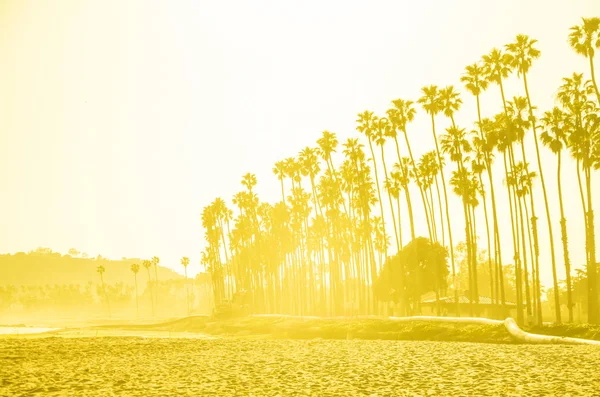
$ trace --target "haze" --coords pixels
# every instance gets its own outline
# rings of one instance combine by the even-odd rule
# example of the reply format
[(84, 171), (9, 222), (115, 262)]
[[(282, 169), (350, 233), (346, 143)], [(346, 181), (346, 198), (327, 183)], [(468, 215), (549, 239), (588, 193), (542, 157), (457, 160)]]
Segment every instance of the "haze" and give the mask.
[[(459, 81), (464, 69), (494, 47), (501, 47), (521, 32), (538, 40), (542, 55), (531, 70), (530, 85), (534, 104), (541, 110), (548, 110), (561, 79), (574, 71), (589, 73), (586, 59), (573, 53), (566, 40), (569, 27), (600, 12), (596, 1), (442, 1), (318, 2), (235, 1), (219, 2), (195, 1), (5, 1), (0, 3), (0, 133), (1, 139), (0, 252), (28, 251), (42, 245), (65, 253), (70, 247), (111, 258), (160, 256), (162, 264), (180, 271), (179, 257), (191, 257), (190, 274), (199, 270), (200, 252), (204, 244), (199, 212), (217, 196), (230, 203), (244, 172), (256, 173), (260, 199), (273, 202), (280, 198), (279, 182), (271, 171), (274, 163), (314, 144), (324, 129), (336, 132), (341, 141), (356, 135), (356, 114), (367, 109), (382, 114), (394, 98), (418, 99), (421, 86), (454, 84), (463, 94), (463, 104), (456, 123), (471, 130), (476, 111), (474, 99), (464, 91)], [(585, 261), (583, 217), (579, 205), (567, 205), (572, 261), (579, 268)], [(431, 149), (432, 140), (428, 117), (420, 110), (410, 129), (417, 154)], [(542, 283), (552, 285), (546, 232), (540, 233)], [(484, 115), (496, 114), (502, 103), (493, 85), (481, 99)], [(567, 204), (577, 197), (576, 179), (568, 177), (563, 181)], [(506, 96), (522, 95), (522, 84), (512, 77)], [(545, 149), (543, 159), (553, 171), (556, 158)], [(460, 198), (449, 194), (452, 207), (461, 212)], [(569, 158), (563, 175), (574, 175), (574, 163)], [(551, 213), (558, 224), (558, 201), (552, 200)], [(549, 184), (549, 196), (555, 197), (555, 184)], [(541, 212), (543, 196), (535, 195)], [(462, 230), (460, 217), (455, 217), (457, 230)], [(600, 194), (595, 173), (595, 195)], [(511, 234), (508, 221), (503, 234)], [(558, 277), (565, 277), (561, 264)], [(425, 224), (417, 227), (424, 234)]]

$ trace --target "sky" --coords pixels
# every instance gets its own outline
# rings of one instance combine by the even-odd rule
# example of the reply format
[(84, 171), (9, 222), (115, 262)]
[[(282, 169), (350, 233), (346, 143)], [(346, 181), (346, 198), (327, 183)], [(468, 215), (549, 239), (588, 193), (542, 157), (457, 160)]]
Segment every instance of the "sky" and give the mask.
[[(465, 68), (493, 48), (511, 42), (520, 32), (537, 39), (543, 56), (533, 64), (529, 78), (532, 101), (541, 111), (550, 109), (562, 77), (589, 70), (586, 60), (571, 51), (567, 42), (568, 29), (584, 16), (600, 16), (600, 3), (594, 0), (418, 1), (166, 1), (70, 0), (48, 1), (3, 0), (0, 9), (0, 253), (27, 251), (41, 246), (65, 253), (70, 248), (110, 258), (160, 256), (162, 264), (180, 271), (179, 258), (189, 256), (191, 274), (199, 270), (200, 253), (204, 245), (200, 219), (202, 208), (219, 196), (231, 204), (231, 196), (241, 189), (240, 177), (248, 171), (258, 175), (257, 193), (264, 201), (278, 201), (281, 189), (271, 170), (275, 162), (298, 153), (303, 147), (313, 146), (324, 129), (337, 133), (341, 142), (356, 136), (356, 114), (368, 109), (382, 115), (395, 98), (418, 100), (420, 88), (428, 84), (453, 85), (462, 92), (464, 105), (456, 117), (458, 125), (471, 129), (476, 115), (475, 100), (462, 89), (459, 79)], [(584, 262), (584, 230), (573, 162), (562, 167), (572, 262), (577, 265)], [(556, 159), (545, 149), (541, 150), (553, 218), (559, 275), (563, 275), (555, 178)], [(417, 156), (434, 148), (429, 119), (421, 110), (408, 130)], [(538, 184), (535, 194), (540, 230), (542, 283), (552, 283), (542, 193)], [(502, 110), (498, 86), (491, 86), (482, 97), (482, 114), (489, 117)], [(507, 96), (524, 95), (522, 82), (513, 76), (506, 86)], [(504, 257), (510, 253), (510, 222), (501, 224)], [(463, 220), (455, 216), (454, 239), (462, 240)], [(461, 202), (451, 197), (451, 213), (462, 214)], [(600, 197), (598, 172), (593, 177), (595, 197)], [(441, 115), (437, 121), (441, 132), (450, 123)], [(535, 170), (535, 151), (527, 154)], [(499, 211), (508, 215), (508, 208), (500, 203)], [(426, 232), (426, 225), (419, 224), (416, 231)]]

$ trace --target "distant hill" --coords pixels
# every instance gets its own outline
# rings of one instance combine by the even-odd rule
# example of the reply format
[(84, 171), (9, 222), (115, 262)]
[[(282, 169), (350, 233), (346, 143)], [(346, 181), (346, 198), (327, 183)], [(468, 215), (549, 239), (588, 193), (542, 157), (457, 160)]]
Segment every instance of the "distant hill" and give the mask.
[[(142, 259), (130, 258), (119, 260), (109, 260), (99, 256), (95, 258), (83, 258), (60, 254), (47, 249), (39, 249), (33, 252), (0, 255), (0, 285), (86, 284), (91, 281), (96, 282), (100, 279), (96, 268), (101, 265), (105, 267), (104, 280), (109, 284), (120, 282), (133, 285), (133, 274), (130, 269), (131, 264), (138, 263), (141, 268), (138, 274), (138, 282), (146, 283), (148, 277), (146, 269), (141, 266)], [(179, 279), (184, 277), (172, 270), (158, 265), (158, 280)], [(151, 274), (154, 279), (154, 269), (151, 267)]]

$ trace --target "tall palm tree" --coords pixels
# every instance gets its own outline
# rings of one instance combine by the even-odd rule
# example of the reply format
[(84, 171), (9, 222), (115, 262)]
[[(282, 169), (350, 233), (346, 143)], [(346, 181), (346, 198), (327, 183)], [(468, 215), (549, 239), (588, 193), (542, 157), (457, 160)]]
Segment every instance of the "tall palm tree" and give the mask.
[(281, 186), (282, 202), (286, 203), (285, 202), (285, 197), (284, 182), (286, 171), (285, 161), (277, 161), (274, 166), (272, 170), (274, 175), (277, 176), (277, 177), (280, 182)]
[[(392, 128), (387, 118), (380, 118), (376, 116), (373, 121), (373, 139), (376, 145), (380, 147), (380, 151), (384, 173), (384, 184), (388, 179), (388, 175), (387, 166), (385, 160), (385, 155), (384, 146), (387, 138), (390, 133), (389, 132)], [(389, 190), (387, 190), (388, 195), (388, 199), (392, 217), (392, 223), (394, 231), (397, 249), (399, 252), (401, 247), (398, 234), (398, 230), (399, 224), (397, 227), (394, 207), (392, 201), (392, 196)]]
[[(365, 135), (369, 143), (369, 145), (375, 178), (380, 209), (380, 216), (383, 227), (382, 231), (383, 233), (383, 240), (387, 242), (387, 236), (385, 228), (385, 220), (379, 180), (377, 169), (377, 164), (374, 152), (373, 145), (374, 136), (375, 129), (374, 125), (378, 119), (371, 111), (365, 111), (359, 114), (356, 122), (358, 123), (357, 130)], [(387, 249), (387, 245), (382, 245), (380, 246)], [(387, 251), (385, 251), (385, 256), (387, 256)]]
[(155, 297), (154, 295), (156, 309), (158, 309), (158, 303), (159, 287), (157, 271), (158, 263), (159, 265), (160, 259), (156, 256), (151, 257), (151, 262), (153, 266), (155, 275), (155, 283), (156, 281), (155, 288)]
[[(549, 238), (552, 267), (553, 274), (554, 290), (558, 292), (558, 280), (556, 274), (556, 262), (552, 223), (548, 201), (547, 193), (540, 155), (537, 133), (536, 119), (534, 115), (534, 108), (532, 105), (527, 80), (527, 74), (534, 60), (540, 57), (541, 53), (535, 46), (538, 40), (532, 39), (525, 35), (519, 34), (516, 38), (514, 43), (506, 44), (506, 49), (512, 56), (511, 64), (517, 71), (518, 76), (522, 77), (529, 111), (529, 120), (531, 124), (535, 144), (539, 178), (541, 183), (544, 201)], [(557, 324), (561, 322), (561, 316), (559, 294), (555, 294), (555, 315)]]
[[(596, 115), (599, 107), (589, 98), (593, 92), (592, 84), (583, 82), (583, 74), (573, 73), (572, 77), (564, 78), (556, 97), (569, 116), (568, 121), (570, 133), (568, 140), (569, 149), (577, 164), (577, 174), (586, 230), (586, 253), (588, 276), (588, 322), (598, 321), (598, 305), (597, 300), (593, 298), (597, 293), (594, 217), (591, 198), (591, 171), (594, 167), (594, 163), (598, 161), (598, 153), (593, 146), (599, 141), (594, 136)], [(581, 171), (583, 171), (587, 195), (584, 195), (581, 178)]]
[(131, 265), (131, 271), (133, 272), (134, 276), (135, 293), (136, 303), (136, 314), (138, 318), (139, 316), (139, 297), (138, 292), (137, 273), (138, 273), (140, 269), (140, 265), (137, 263), (135, 263)]
[[(392, 129), (387, 133), (395, 139), (398, 162), (402, 164), (402, 158), (397, 140), (396, 130), (402, 131), (409, 154), (410, 162), (415, 177), (415, 181), (419, 189), (422, 201), (430, 239), (432, 236), (432, 231), (423, 188), (416, 169), (416, 164), (407, 134), (407, 125), (414, 120), (416, 111), (413, 106), (413, 102), (408, 100), (398, 99), (392, 101), (393, 107), (387, 111), (388, 117), (392, 124)], [(406, 188), (405, 192), (409, 214), (411, 236), (411, 240), (415, 240), (414, 217), (412, 208), (412, 204), (409, 191)], [(408, 181), (409, 175), (403, 173), (402, 178)], [(401, 172), (405, 172), (403, 168)]]
[[(486, 150), (486, 141), (483, 130), (482, 123), (480, 97), (483, 91), (487, 90), (489, 83), (485, 75), (485, 68), (478, 62), (467, 66), (461, 80), (465, 87), (476, 99), (479, 137), (475, 137), (473, 141), (476, 152), (482, 157), (474, 160), (483, 165), (488, 175), (490, 182), (490, 191), (492, 204), (493, 230), (494, 236), (493, 240), (494, 252), (494, 260), (501, 269), (501, 254), (499, 257), (499, 233), (497, 221), (497, 216), (495, 195), (494, 188), (492, 184), (491, 163), (491, 154), (489, 150)], [(491, 268), (490, 237), (486, 196), (483, 181), (481, 176), (481, 172), (478, 173), (481, 187), (482, 197), (484, 208), (485, 219), (488, 250), (488, 263)], [(498, 288), (494, 291), (494, 284), (492, 283), (491, 291), (493, 300), (498, 298), (499, 293)], [(491, 280), (494, 272), (490, 269)], [(499, 284), (497, 279), (496, 284)]]
[(567, 223), (564, 212), (561, 177), (562, 151), (567, 143), (567, 130), (566, 126), (567, 116), (560, 108), (555, 107), (550, 111), (544, 112), (544, 117), (541, 119), (542, 125), (545, 129), (540, 135), (540, 139), (544, 145), (548, 147), (557, 157), (557, 181), (559, 204), (561, 217), (560, 222), (564, 264), (566, 272), (567, 302), (569, 317), (569, 322), (573, 322), (573, 305), (571, 275), (571, 265), (569, 255), (568, 246)]
[[(448, 201), (446, 184), (444, 174), (442, 158), (439, 147), (435, 127), (435, 117), (439, 112), (444, 110), (439, 91), (436, 85), (421, 88), (423, 95), (418, 101), (426, 112), (430, 115), (433, 135), (434, 139), (436, 152), (440, 169), (440, 173), (444, 195), (446, 218), (446, 223), (448, 231), (449, 244), (451, 263), (453, 284), (455, 289), (455, 299), (457, 306), (457, 314), (459, 313), (458, 300), (458, 291), (456, 288), (457, 283), (456, 274), (454, 252), (452, 237), (451, 226)], [(451, 94), (450, 90), (446, 90), (445, 95)], [(452, 105), (454, 106), (456, 101), (452, 101)]]
[(109, 300), (104, 281), (103, 276), (105, 272), (105, 267), (101, 265), (97, 267), (97, 272), (99, 273), (101, 281), (101, 287), (103, 291), (107, 305), (109, 318), (111, 318), (111, 313), (110, 304)]
[(472, 185), (471, 176), (464, 164), (465, 156), (471, 152), (472, 148), (465, 129), (453, 126), (447, 129), (447, 134), (441, 136), (440, 141), (441, 150), (445, 153), (449, 154), (451, 160), (457, 163), (457, 174), (455, 174), (455, 191), (462, 198), (465, 220), (465, 225), (467, 252), (467, 256), (470, 272), (470, 285), (471, 301), (479, 304), (478, 294), (476, 257), (477, 253), (474, 249), (473, 229), (474, 225), (470, 215), (470, 207), (476, 200), (476, 189), (472, 192)]
[(148, 288), (150, 292), (152, 315), (155, 316), (155, 305), (154, 294), (152, 286), (152, 281), (150, 273), (150, 267), (152, 266), (152, 262), (149, 260), (144, 260), (142, 261), (142, 265), (147, 271), (148, 279), (147, 288)]
[(187, 273), (187, 266), (189, 265), (190, 261), (188, 257), (182, 257), (181, 260), (182, 267), (183, 265), (186, 284), (186, 288), (187, 311), (188, 317), (190, 313), (189, 293), (189, 291), (187, 287), (187, 282), (188, 278)]
[(571, 32), (569, 35), (569, 43), (576, 53), (585, 57), (588, 58), (593, 86), (599, 105), (600, 103), (600, 92), (595, 78), (594, 61), (595, 49), (600, 48), (600, 18), (596, 17), (590, 18), (582, 18), (582, 24), (574, 26), (570, 28)]

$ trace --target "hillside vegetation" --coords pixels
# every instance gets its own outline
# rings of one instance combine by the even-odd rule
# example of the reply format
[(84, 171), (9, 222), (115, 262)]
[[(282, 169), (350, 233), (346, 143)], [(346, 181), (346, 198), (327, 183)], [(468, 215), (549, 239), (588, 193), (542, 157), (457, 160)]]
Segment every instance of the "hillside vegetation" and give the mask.
[[(76, 284), (83, 285), (89, 282), (98, 280), (97, 268), (102, 265), (107, 270), (104, 274), (105, 282), (111, 284), (121, 282), (132, 286), (134, 282), (130, 266), (135, 263), (141, 264), (142, 260), (137, 258), (124, 258), (120, 260), (107, 259), (100, 256), (93, 258), (66, 255), (43, 248), (27, 253), (21, 253), (0, 255), (0, 285), (33, 285)], [(158, 265), (158, 276), (159, 280), (178, 279), (184, 279), (181, 275), (170, 269)], [(140, 282), (147, 282), (146, 275), (141, 271), (139, 277)]]

